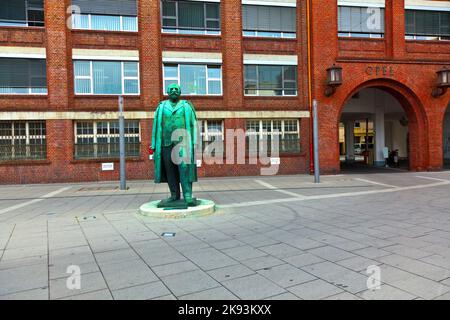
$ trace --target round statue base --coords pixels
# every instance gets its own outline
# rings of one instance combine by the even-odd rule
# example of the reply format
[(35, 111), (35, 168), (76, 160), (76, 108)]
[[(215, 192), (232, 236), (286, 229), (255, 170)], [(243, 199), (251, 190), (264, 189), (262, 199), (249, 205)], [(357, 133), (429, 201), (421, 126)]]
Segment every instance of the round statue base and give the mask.
[(150, 202), (142, 205), (139, 209), (139, 213), (145, 216), (155, 218), (175, 219), (204, 216), (212, 214), (215, 210), (215, 204), (212, 200), (198, 199), (197, 200), (199, 204), (194, 207), (189, 207), (186, 209), (172, 209), (170, 210), (162, 208), (157, 207), (160, 201), (160, 200)]

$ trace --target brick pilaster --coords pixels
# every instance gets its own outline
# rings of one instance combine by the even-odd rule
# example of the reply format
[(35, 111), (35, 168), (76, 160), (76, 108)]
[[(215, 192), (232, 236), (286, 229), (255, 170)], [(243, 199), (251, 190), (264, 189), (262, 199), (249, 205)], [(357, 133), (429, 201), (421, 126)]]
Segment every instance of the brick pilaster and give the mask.
[(73, 91), (72, 78), (69, 72), (72, 54), (71, 49), (71, 39), (70, 30), (66, 24), (70, 16), (66, 13), (68, 8), (71, 4), (71, 0), (45, 0), (45, 23), (47, 76), (48, 90), (48, 97), (50, 109), (55, 110), (65, 110), (69, 109), (69, 97)]
[(399, 58), (404, 56), (406, 52), (405, 27), (405, 0), (386, 0), (385, 6), (386, 10), (385, 20), (386, 20), (385, 30), (386, 52), (387, 57), (392, 58)]
[(162, 63), (161, 40), (160, 4), (160, 1), (142, 0), (138, 2), (138, 12), (139, 44), (141, 95), (141, 101), (145, 110), (154, 110), (156, 106), (163, 96), (162, 90)]
[(223, 78), (224, 100), (224, 105), (228, 110), (242, 108), (243, 104), (243, 82), (243, 54), (242, 31), (242, 19), (241, 21), (242, 5), (241, 0), (229, 0), (221, 2), (221, 9), (223, 49)]

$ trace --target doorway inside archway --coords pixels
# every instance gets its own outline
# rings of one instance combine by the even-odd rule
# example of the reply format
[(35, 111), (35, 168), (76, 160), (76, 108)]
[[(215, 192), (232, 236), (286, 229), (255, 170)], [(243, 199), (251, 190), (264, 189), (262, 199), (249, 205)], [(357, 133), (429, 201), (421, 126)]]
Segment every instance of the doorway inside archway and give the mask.
[(444, 159), (443, 164), (444, 169), (450, 169), (450, 104), (449, 102), (443, 121), (443, 155)]
[(339, 142), (341, 169), (346, 170), (361, 168), (386, 168), (409, 169), (409, 125), (408, 118), (399, 101), (388, 92), (378, 88), (365, 88), (356, 93), (345, 105), (341, 115), (339, 127)]

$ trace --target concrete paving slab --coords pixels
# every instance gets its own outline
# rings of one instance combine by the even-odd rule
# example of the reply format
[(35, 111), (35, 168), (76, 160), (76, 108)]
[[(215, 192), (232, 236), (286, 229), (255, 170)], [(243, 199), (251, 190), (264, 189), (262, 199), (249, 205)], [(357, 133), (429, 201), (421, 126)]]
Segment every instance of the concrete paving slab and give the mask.
[(112, 291), (113, 296), (115, 300), (145, 300), (152, 299), (168, 295), (170, 292), (164, 284), (160, 281), (155, 281), (157, 282), (148, 283), (130, 287)]
[(277, 295), (286, 292), (284, 289), (270, 281), (260, 275), (251, 275), (223, 282), (222, 284), (229, 290), (234, 294), (241, 299), (250, 300), (255, 300), (262, 299)]
[(220, 286), (219, 283), (212, 278), (206, 273), (197, 269), (196, 271), (192, 271), (173, 275), (161, 278), (164, 283), (170, 290), (177, 297), (192, 293), (203, 291), (209, 289), (215, 288)]
[(417, 297), (409, 293), (386, 284), (381, 284), (380, 289), (374, 290), (367, 290), (357, 294), (360, 298), (367, 300), (412, 300)]
[[(190, 260), (204, 270), (210, 270), (228, 266), (238, 264), (238, 261), (223, 253), (213, 248), (200, 249), (202, 250), (186, 252), (185, 255)], [(226, 250), (224, 252), (227, 253)], [(232, 249), (227, 249), (228, 250)]]
[(81, 281), (81, 285), (80, 289), (69, 289), (67, 286), (67, 278), (63, 278), (52, 280), (50, 280), (50, 299), (56, 299), (63, 298), (80, 295), (85, 293), (97, 291), (107, 289), (107, 286), (103, 277), (100, 272), (94, 272), (82, 276)]
[(199, 269), (199, 267), (190, 261), (180, 261), (182, 262), (171, 263), (169, 264), (152, 267), (153, 272), (159, 277), (163, 277), (176, 274), (197, 270)]
[(37, 264), (39, 265), (24, 266), (10, 269), (0, 270), (0, 295), (6, 295), (23, 291), (28, 291), (32, 289), (36, 289), (41, 288), (48, 287), (48, 264)]
[(285, 264), (285, 261), (276, 258), (272, 256), (266, 255), (267, 256), (263, 256), (245, 260), (243, 260), (240, 262), (253, 270), (259, 270), (269, 268), (280, 265)]
[(128, 260), (117, 262), (103, 262), (98, 264), (110, 290), (115, 290), (138, 285), (155, 281), (159, 280), (158, 279), (151, 269), (140, 259), (135, 260)]
[(109, 290), (98, 290), (100, 291), (96, 291), (68, 297), (60, 299), (61, 300), (84, 300), (82, 301), (89, 300), (113, 300), (113, 298)]
[(305, 283), (289, 288), (288, 290), (295, 295), (300, 298), (306, 300), (312, 300), (323, 299), (343, 292), (343, 290), (324, 281), (319, 279), (309, 282)]
[(238, 300), (238, 298), (230, 292), (230, 291), (223, 287), (217, 287), (219, 288), (215, 288), (206, 290), (196, 293), (186, 295), (179, 297), (179, 300)]
[(281, 287), (286, 288), (313, 280), (317, 278), (309, 274), (304, 271), (294, 267), (287, 264), (266, 268), (262, 270), (257, 270), (258, 273)]
[(238, 265), (234, 265), (216, 269), (209, 271), (208, 273), (211, 277), (220, 282), (221, 282), (237, 278), (244, 277), (248, 275), (255, 274), (255, 272), (243, 265), (239, 264)]

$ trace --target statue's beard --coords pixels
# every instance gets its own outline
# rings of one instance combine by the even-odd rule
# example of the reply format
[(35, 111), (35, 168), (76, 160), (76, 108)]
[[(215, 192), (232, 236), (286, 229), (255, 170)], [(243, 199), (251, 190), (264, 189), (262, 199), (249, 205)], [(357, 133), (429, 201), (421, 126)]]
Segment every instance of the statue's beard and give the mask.
[(170, 99), (174, 101), (178, 100), (179, 99), (179, 95), (177, 94), (173, 94), (169, 95)]

